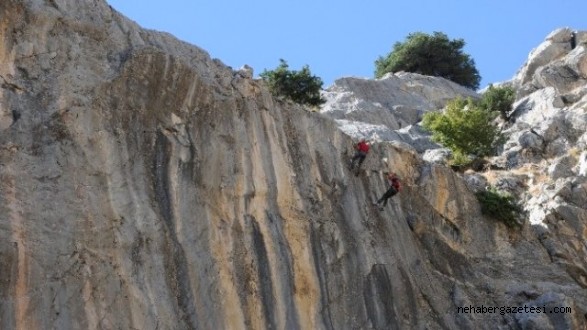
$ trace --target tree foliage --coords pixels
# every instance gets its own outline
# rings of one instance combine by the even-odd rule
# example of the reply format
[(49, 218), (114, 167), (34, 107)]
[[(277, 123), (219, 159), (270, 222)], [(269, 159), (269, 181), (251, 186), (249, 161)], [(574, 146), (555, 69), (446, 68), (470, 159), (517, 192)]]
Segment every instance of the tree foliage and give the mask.
[(476, 196), (480, 203), (482, 213), (501, 221), (511, 228), (519, 227), (521, 226), (517, 219), (523, 210), (517, 203), (515, 198), (510, 194), (496, 190), (494, 187), (490, 189), (476, 193)]
[(490, 154), (494, 151), (497, 144), (501, 142), (501, 135), (499, 129), (492, 123), (498, 113), (491, 111), (487, 111), (477, 105), (477, 103), (471, 99), (466, 99), (458, 98), (448, 102), (444, 112), (430, 112), (425, 114), (423, 120), (422, 124), (424, 128), (432, 132), (432, 139), (437, 142), (451, 149), (457, 158), (470, 154), (480, 157), (486, 156)]
[(489, 85), (489, 88), (483, 93), (482, 98), (479, 104), (482, 108), (488, 111), (498, 111), (502, 119), (507, 120), (510, 112), (511, 112), (513, 103), (515, 100), (515, 90), (510, 86), (502, 86), (494, 87), (493, 85)]
[(275, 70), (265, 70), (259, 75), (263, 80), (267, 82), (269, 88), (273, 95), (278, 96), (286, 97), (297, 103), (315, 106), (322, 104), (326, 101), (320, 97), (320, 93), (323, 83), (320, 77), (312, 75), (308, 65), (303, 66), (300, 71), (290, 70), (286, 61), (280, 58), (280, 64)]
[(466, 42), (462, 39), (457, 39), (449, 40), (446, 34), (439, 32), (435, 32), (431, 35), (419, 32), (409, 34), (404, 42), (396, 42), (393, 47), (392, 51), (384, 57), (379, 57), (375, 62), (376, 69), (374, 75), (378, 78), (390, 72), (406, 71), (426, 75), (442, 77), (469, 88), (474, 89), (478, 89), (481, 78), (473, 60), (469, 55), (464, 53), (463, 48)]

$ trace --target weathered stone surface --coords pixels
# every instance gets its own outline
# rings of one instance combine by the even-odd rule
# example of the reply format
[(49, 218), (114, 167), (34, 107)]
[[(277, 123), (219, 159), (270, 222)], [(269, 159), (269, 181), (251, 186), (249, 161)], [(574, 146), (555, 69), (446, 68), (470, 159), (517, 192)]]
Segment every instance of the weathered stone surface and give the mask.
[(575, 34), (575, 44), (578, 45), (587, 45), (587, 31), (576, 31)]
[[(464, 97), (479, 98), (479, 94), (474, 91), (442, 78), (419, 75), (414, 73), (400, 72), (393, 74), (388, 74), (380, 79), (375, 80), (356, 78), (342, 78), (335, 81), (333, 85), (327, 88), (322, 95), (328, 101), (321, 107), (321, 113), (338, 120), (345, 132), (355, 138), (364, 137), (378, 140), (391, 141), (397, 140), (412, 144), (417, 149), (422, 151), (437, 146), (428, 139), (427, 134), (418, 133), (418, 138), (411, 138), (407, 136), (400, 137), (394, 131), (414, 126), (421, 120), (424, 113), (441, 109), (445, 106), (446, 102), (457, 97)], [(350, 129), (352, 125), (361, 126), (359, 130)]]
[[(249, 78), (248, 70), (233, 71), (203, 51), (163, 33), (143, 30), (99, 0), (8, 0), (0, 2), (0, 75), (6, 79), (0, 90), (2, 112), (14, 114), (0, 132), (0, 325), (1, 329), (350, 329), (510, 329), (541, 320), (550, 330), (561, 326), (586, 327), (587, 302), (585, 275), (585, 211), (545, 184), (545, 194), (536, 194), (546, 206), (534, 209), (542, 231), (527, 225), (519, 232), (510, 232), (505, 226), (480, 214), (480, 206), (463, 178), (448, 167), (423, 161), (416, 150), (404, 142), (376, 143), (357, 177), (344, 166), (352, 151), (352, 141), (330, 118), (272, 98), (262, 84)], [(481, 315), (456, 312), (459, 306), (520, 306), (526, 302), (573, 307), (573, 313), (536, 320), (510, 313)], [(400, 174), (405, 187), (382, 212), (369, 205), (387, 189), (383, 173), (392, 170)]]
[(548, 169), (549, 176), (555, 180), (560, 178), (570, 177), (574, 175), (573, 168), (576, 163), (576, 159), (573, 157), (568, 155), (555, 160), (553, 163)]
[(561, 93), (566, 93), (586, 84), (580, 77), (577, 72), (570, 67), (565, 65), (550, 65), (538, 68), (535, 73), (534, 78), (535, 80), (533, 85), (541, 87), (548, 86), (557, 86), (558, 92)]
[(587, 151), (583, 151), (585, 152), (582, 152), (579, 158), (578, 167), (578, 175), (585, 176), (587, 176)]
[(488, 186), (488, 180), (482, 175), (478, 173), (465, 173), (464, 177), (466, 182), (468, 186), (473, 192), (477, 192), (485, 190)]
[(504, 131), (509, 138), (504, 147), (504, 154), (513, 151), (519, 152), (523, 150), (528, 156), (524, 162), (532, 162), (537, 160), (533, 156), (540, 153), (544, 158), (549, 158), (562, 156), (574, 145), (578, 142), (587, 129), (587, 115), (583, 109), (574, 104), (569, 107), (565, 106), (562, 96), (551, 86), (538, 90), (514, 103), (514, 111), (511, 118), (516, 122)]
[(430, 149), (426, 150), (422, 156), (423, 160), (424, 160), (431, 163), (446, 164), (447, 160), (448, 160), (452, 153), (450, 149), (444, 148), (438, 148), (436, 149)]
[(521, 85), (524, 85), (532, 80), (537, 69), (567, 54), (572, 48), (571, 42), (572, 38), (572, 31), (566, 27), (552, 32), (546, 39), (544, 42), (530, 52), (528, 60), (522, 69), (518, 73), (514, 79), (516, 81)]
[(565, 28), (560, 28), (553, 31), (548, 35), (547, 35), (545, 39), (554, 43), (562, 43), (571, 42), (572, 39), (573, 41), (574, 35), (574, 31), (568, 27), (563, 27)]
[(584, 82), (584, 79), (587, 79), (587, 44), (582, 44), (573, 49), (565, 58), (564, 64), (568, 65), (570, 69), (574, 71), (574, 72), (580, 80)]

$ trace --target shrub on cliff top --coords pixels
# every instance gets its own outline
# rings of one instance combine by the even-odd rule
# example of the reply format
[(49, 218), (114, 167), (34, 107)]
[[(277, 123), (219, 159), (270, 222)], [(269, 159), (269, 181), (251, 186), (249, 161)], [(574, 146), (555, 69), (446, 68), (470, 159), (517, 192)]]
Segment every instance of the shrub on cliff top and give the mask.
[(273, 95), (288, 98), (297, 103), (315, 106), (322, 104), (326, 101), (320, 97), (320, 93), (323, 83), (320, 78), (311, 74), (309, 67), (306, 64), (300, 71), (290, 70), (286, 61), (280, 58), (280, 64), (275, 70), (264, 70), (259, 76), (267, 83), (270, 90)]
[(376, 79), (389, 72), (394, 72), (403, 71), (417, 73), (425, 75), (442, 77), (469, 88), (474, 89), (478, 89), (481, 78), (473, 60), (470, 56), (462, 51), (465, 44), (464, 39), (457, 39), (449, 40), (446, 34), (439, 32), (435, 32), (431, 35), (419, 32), (409, 34), (404, 42), (396, 42), (393, 47), (392, 51), (384, 57), (379, 57), (375, 62), (376, 69), (375, 72)]

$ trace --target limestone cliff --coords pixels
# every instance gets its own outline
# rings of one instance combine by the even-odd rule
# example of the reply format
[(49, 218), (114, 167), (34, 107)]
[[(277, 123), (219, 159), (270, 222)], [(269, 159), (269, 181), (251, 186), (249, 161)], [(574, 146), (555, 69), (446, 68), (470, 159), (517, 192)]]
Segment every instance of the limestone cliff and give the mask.
[[(114, 11), (103, 0), (3, 0), (0, 4), (0, 310), (0, 329), (297, 329), (579, 329), (587, 326), (587, 276), (580, 264), (562, 261), (570, 251), (585, 249), (585, 245), (565, 246), (565, 232), (538, 233), (528, 224), (516, 233), (480, 214), (479, 205), (465, 179), (445, 166), (426, 163), (417, 152), (396, 143), (377, 143), (358, 178), (344, 167), (353, 143), (331, 119), (289, 103), (274, 100), (260, 82), (253, 80), (247, 70), (233, 71), (205, 52), (163, 33), (143, 29)], [(499, 313), (487, 314), (457, 313), (457, 308), (471, 306), (571, 307), (570, 314)], [(386, 190), (382, 173), (392, 168), (403, 177), (405, 188), (382, 213), (369, 204)]]

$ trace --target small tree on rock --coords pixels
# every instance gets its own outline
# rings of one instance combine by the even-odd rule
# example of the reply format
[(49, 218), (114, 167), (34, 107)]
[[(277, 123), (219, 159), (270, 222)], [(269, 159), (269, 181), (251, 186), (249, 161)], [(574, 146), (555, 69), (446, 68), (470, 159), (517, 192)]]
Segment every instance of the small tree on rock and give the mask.
[(511, 228), (520, 228), (521, 224), (519, 221), (523, 212), (523, 208), (518, 203), (515, 197), (511, 194), (499, 191), (495, 187), (484, 191), (477, 192), (476, 196), (480, 203), (482, 213), (501, 221)]
[(515, 90), (510, 86), (502, 86), (494, 87), (493, 85), (489, 85), (488, 89), (484, 92), (480, 101), (479, 106), (488, 111), (498, 111), (502, 119), (507, 120), (512, 109), (512, 106), (515, 100)]
[(473, 155), (479, 157), (490, 155), (501, 141), (501, 136), (499, 128), (493, 124), (493, 120), (497, 117), (497, 112), (491, 111), (487, 111), (481, 108), (471, 99), (466, 99), (458, 98), (448, 102), (444, 113), (440, 112), (429, 112), (424, 115), (422, 124), (424, 128), (432, 132), (432, 139), (452, 150), (454, 159), (462, 159), (468, 155)]
[(320, 97), (320, 93), (323, 83), (320, 77), (312, 75), (308, 65), (303, 66), (300, 71), (290, 70), (286, 61), (280, 58), (280, 64), (276, 69), (262, 72), (260, 76), (268, 85), (269, 89), (273, 95), (280, 96), (288, 98), (297, 103), (315, 106), (322, 104), (326, 101)]
[(478, 89), (481, 78), (473, 60), (470, 56), (462, 51), (465, 44), (464, 39), (457, 39), (449, 40), (446, 34), (439, 32), (435, 32), (431, 35), (419, 32), (409, 34), (404, 42), (399, 42), (395, 43), (391, 52), (384, 57), (379, 57), (375, 62), (376, 69), (375, 74), (376, 78), (379, 78), (385, 74), (391, 72), (406, 71), (426, 75), (443, 77), (456, 83), (472, 89)]

